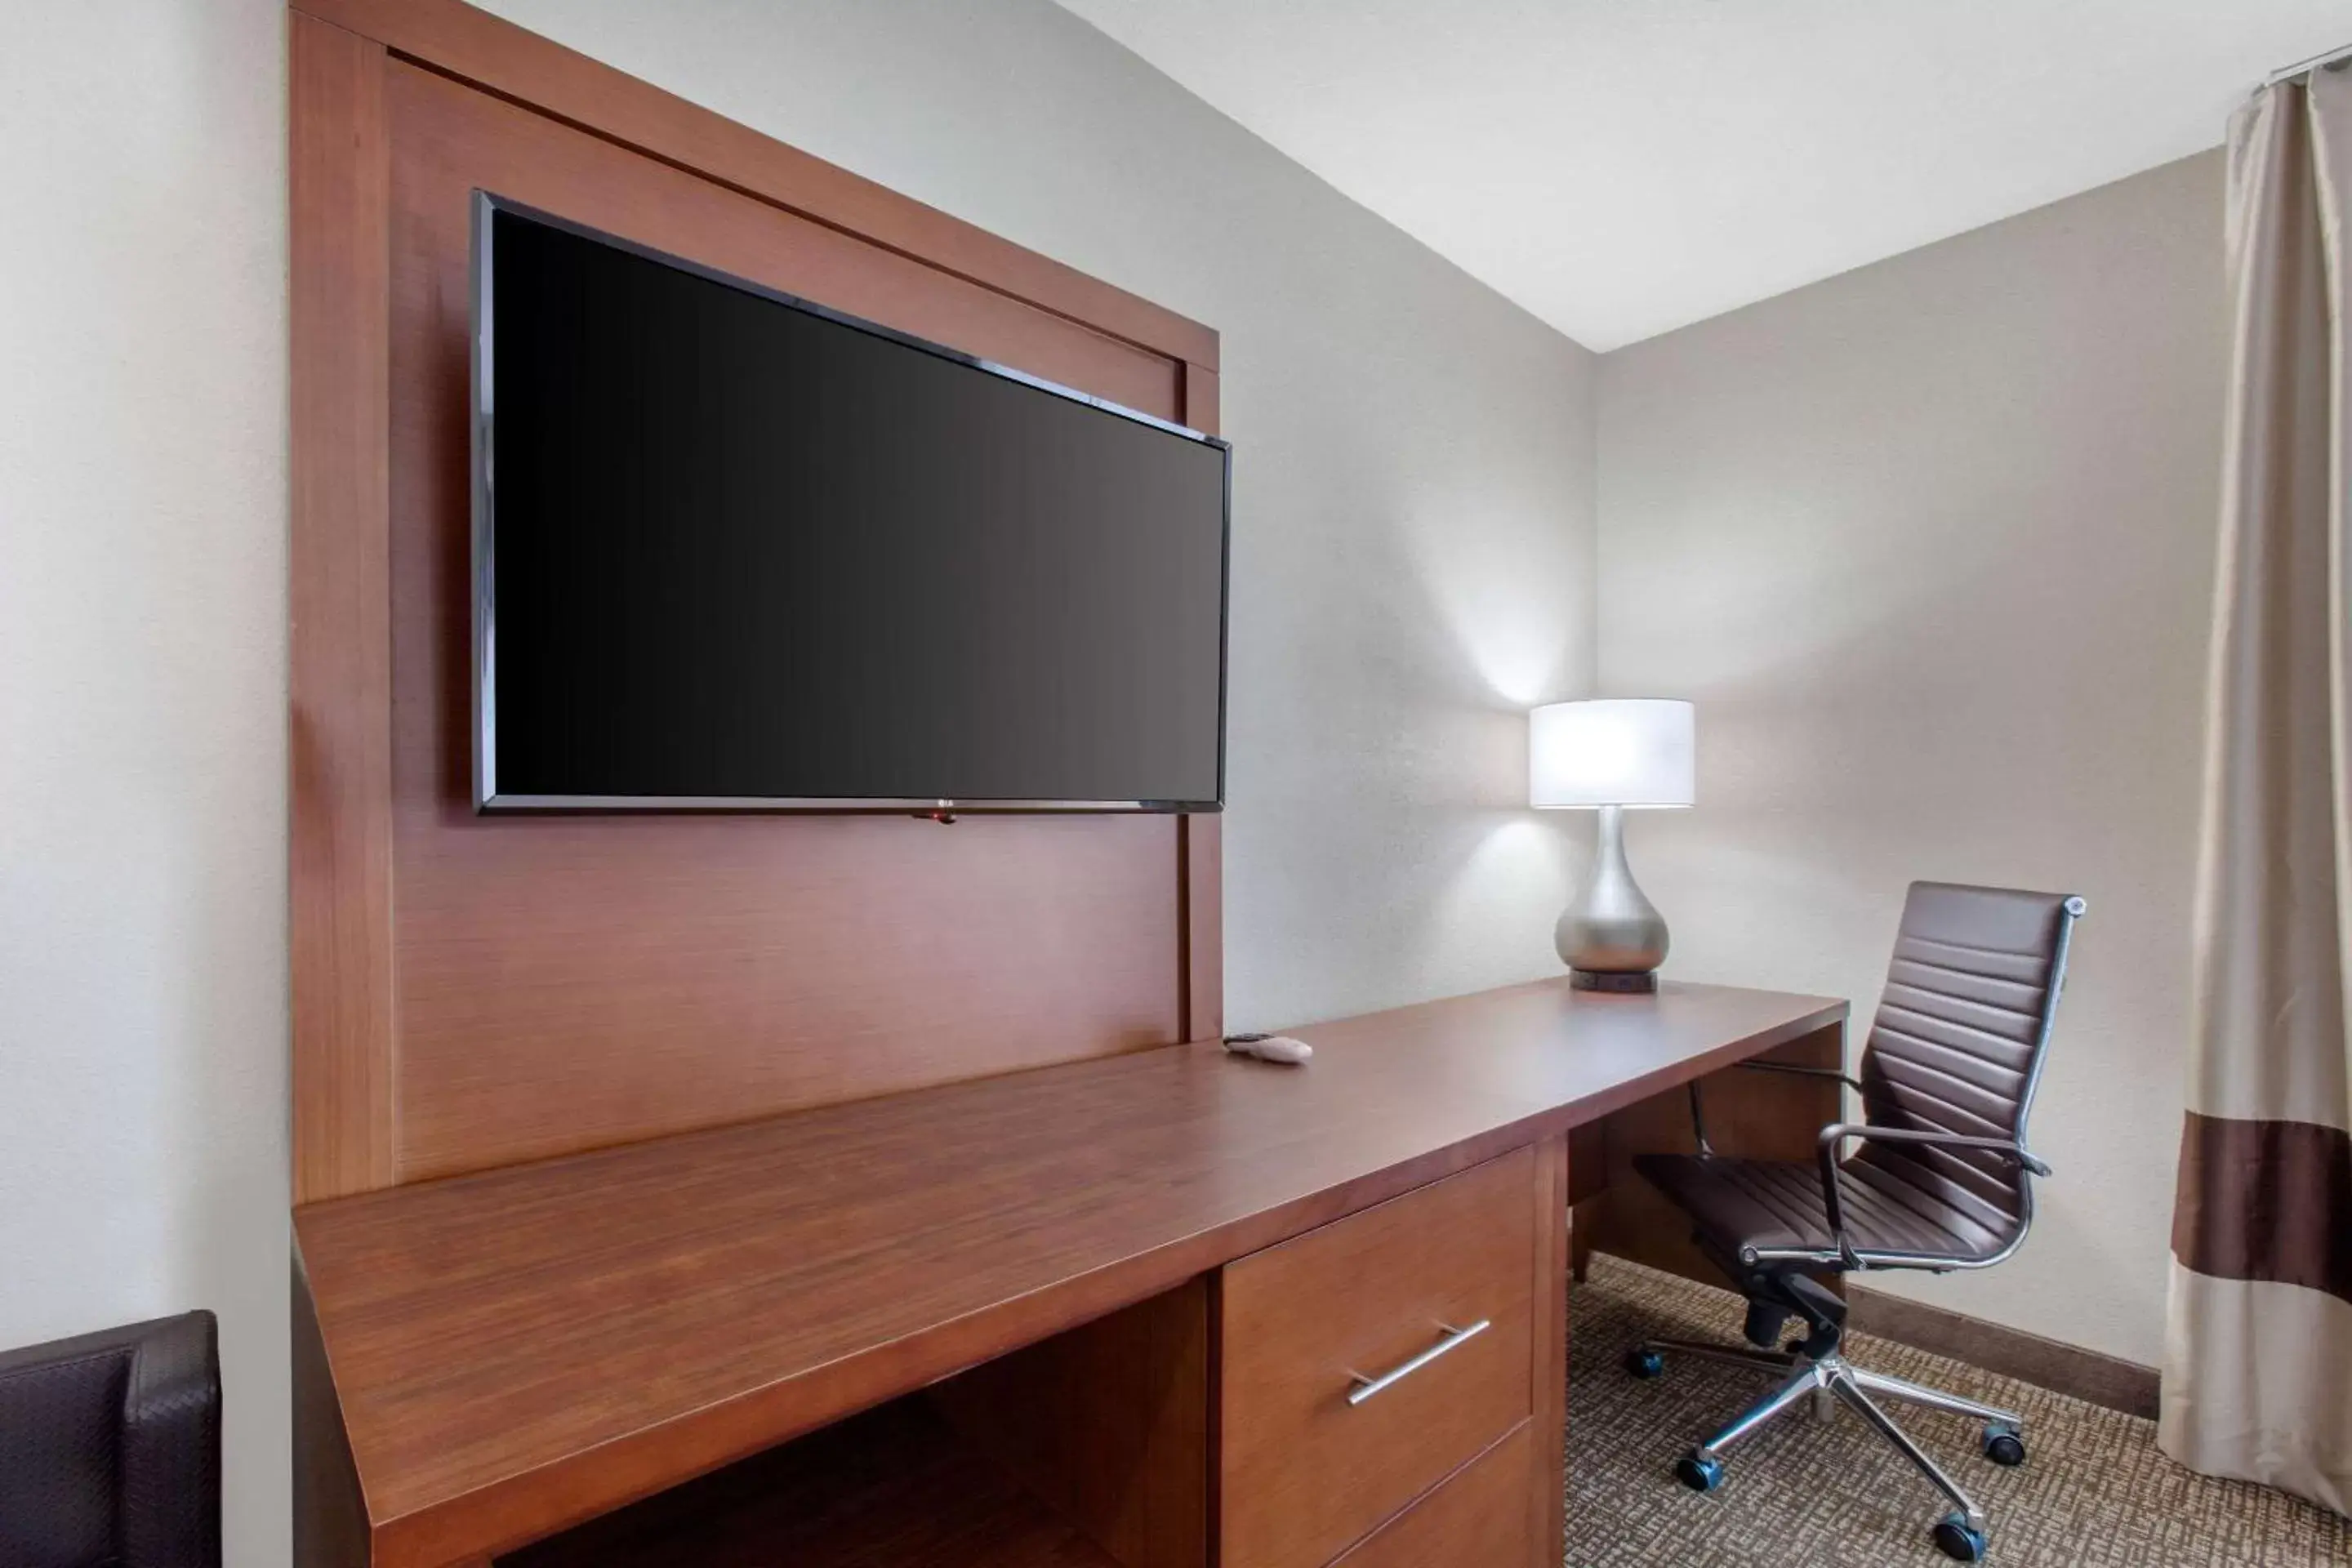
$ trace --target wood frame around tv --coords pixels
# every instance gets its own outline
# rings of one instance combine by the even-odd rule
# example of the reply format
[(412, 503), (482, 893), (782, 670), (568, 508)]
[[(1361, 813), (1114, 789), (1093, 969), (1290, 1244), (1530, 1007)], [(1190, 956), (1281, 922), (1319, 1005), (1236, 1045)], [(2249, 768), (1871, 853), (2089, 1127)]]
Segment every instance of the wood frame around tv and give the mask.
[(291, 900), (294, 1200), (300, 1203), (819, 1105), (1216, 1034), (1222, 1026), (1220, 828), (1216, 816), (968, 817), (952, 826), (890, 816), (476, 816), (467, 795), (465, 198), (476, 185), (1214, 434), (1219, 342), (1213, 331), (760, 134), (457, 0), (298, 0), (289, 9), (292, 452)]

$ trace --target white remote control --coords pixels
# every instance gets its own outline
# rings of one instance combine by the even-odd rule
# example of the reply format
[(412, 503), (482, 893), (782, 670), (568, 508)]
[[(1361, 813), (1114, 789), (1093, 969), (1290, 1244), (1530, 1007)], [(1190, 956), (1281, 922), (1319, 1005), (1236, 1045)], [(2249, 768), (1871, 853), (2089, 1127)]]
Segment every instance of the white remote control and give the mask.
[(1289, 1037), (1259, 1033), (1245, 1033), (1224, 1037), (1223, 1042), (1227, 1051), (1284, 1065), (1302, 1065), (1313, 1056), (1312, 1047), (1304, 1041)]

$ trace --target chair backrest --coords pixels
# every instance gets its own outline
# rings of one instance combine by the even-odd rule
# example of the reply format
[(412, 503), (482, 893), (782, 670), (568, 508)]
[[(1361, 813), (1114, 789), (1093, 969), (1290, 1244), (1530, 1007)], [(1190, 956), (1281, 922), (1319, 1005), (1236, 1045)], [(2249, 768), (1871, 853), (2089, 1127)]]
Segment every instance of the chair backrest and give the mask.
[[(2071, 895), (1921, 882), (1910, 886), (1885, 989), (1860, 1066), (1865, 1119), (1871, 1125), (2023, 1140), (2063, 980), (2073, 924), (2084, 910), (2084, 900)], [(1982, 1228), (1975, 1250), (2015, 1245), (2032, 1218), (2031, 1180), (2020, 1166), (1993, 1153), (1866, 1141), (1854, 1158), (1896, 1177)]]
[(220, 1393), (215, 1319), (203, 1311), (0, 1353), (0, 1564), (9, 1568), (220, 1568)]

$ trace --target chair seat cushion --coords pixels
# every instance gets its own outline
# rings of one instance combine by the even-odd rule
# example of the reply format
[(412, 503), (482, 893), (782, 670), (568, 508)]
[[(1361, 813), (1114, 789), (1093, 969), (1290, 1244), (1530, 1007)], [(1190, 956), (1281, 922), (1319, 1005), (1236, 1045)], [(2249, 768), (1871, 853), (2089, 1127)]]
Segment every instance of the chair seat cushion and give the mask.
[[(1634, 1169), (1690, 1216), (1696, 1228), (1720, 1250), (1736, 1258), (1747, 1249), (1833, 1249), (1835, 1245), (1816, 1164), (1653, 1152), (1635, 1156)], [(1841, 1185), (1848, 1238), (1861, 1253), (1921, 1254), (1969, 1262), (1992, 1256), (2007, 1239), (1930, 1189), (1935, 1181), (1927, 1172), (1909, 1170), (1907, 1162), (1856, 1160), (1843, 1166)]]

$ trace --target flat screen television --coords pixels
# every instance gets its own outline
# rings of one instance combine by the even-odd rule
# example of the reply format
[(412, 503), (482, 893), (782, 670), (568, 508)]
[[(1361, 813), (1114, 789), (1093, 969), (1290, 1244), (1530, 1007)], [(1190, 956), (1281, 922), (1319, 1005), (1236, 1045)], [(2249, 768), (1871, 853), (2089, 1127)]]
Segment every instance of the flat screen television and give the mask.
[(1222, 805), (1230, 449), (1220, 440), (478, 192), (473, 233), (475, 801), (481, 810), (1214, 810)]

